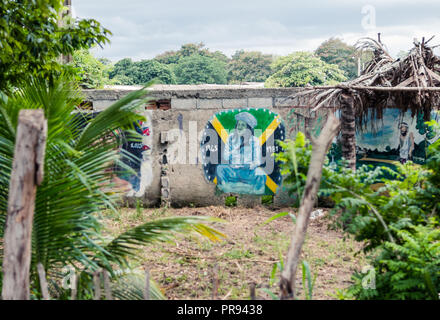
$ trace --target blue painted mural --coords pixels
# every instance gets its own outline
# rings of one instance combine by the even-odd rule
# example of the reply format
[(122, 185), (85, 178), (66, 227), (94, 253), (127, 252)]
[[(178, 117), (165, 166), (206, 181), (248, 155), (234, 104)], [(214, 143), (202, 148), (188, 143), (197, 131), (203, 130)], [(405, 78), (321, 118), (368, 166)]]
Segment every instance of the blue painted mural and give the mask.
[(284, 124), (278, 115), (267, 109), (236, 109), (218, 113), (212, 117), (206, 126), (201, 143), (202, 162), (205, 178), (209, 181), (215, 183), (220, 191), (227, 193), (262, 195), (274, 195), (282, 180), (279, 167), (274, 158), (273, 154), (282, 150), (276, 141), (285, 139)]
[[(372, 127), (371, 120), (367, 122), (363, 129), (356, 132), (357, 154), (357, 161), (358, 165), (368, 164), (379, 165), (387, 164), (404, 163), (410, 160), (421, 165), (425, 162), (426, 158), (427, 147), (438, 138), (430, 127), (425, 124), (422, 112), (413, 116), (409, 110), (404, 114), (397, 108), (385, 108), (383, 111), (383, 118), (379, 120)], [(432, 119), (438, 120), (439, 116), (434, 111), (431, 115)], [(370, 114), (366, 119), (371, 119)]]

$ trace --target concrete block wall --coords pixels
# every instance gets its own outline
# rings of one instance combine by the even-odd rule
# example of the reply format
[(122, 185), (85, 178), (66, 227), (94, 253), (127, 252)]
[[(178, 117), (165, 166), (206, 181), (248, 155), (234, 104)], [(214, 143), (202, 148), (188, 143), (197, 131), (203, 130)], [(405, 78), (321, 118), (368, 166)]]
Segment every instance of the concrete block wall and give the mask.
[[(327, 109), (312, 115), (305, 101), (288, 98), (293, 94), (299, 92), (300, 88), (283, 88), (271, 89), (242, 86), (219, 86), (209, 85), (193, 86), (159, 85), (150, 89), (148, 94), (153, 100), (170, 101), (171, 108), (167, 110), (151, 110), (152, 153), (150, 158), (153, 176), (143, 195), (131, 195), (126, 198), (127, 203), (132, 204), (140, 199), (146, 206), (162, 204), (166, 194), (168, 203), (173, 206), (182, 206), (193, 205), (197, 206), (224, 205), (226, 197), (232, 195), (237, 196), (237, 205), (248, 206), (253, 206), (261, 204), (261, 196), (221, 193), (216, 189), (216, 185), (207, 181), (204, 176), (200, 155), (200, 140), (196, 144), (190, 143), (189, 134), (189, 126), (197, 127), (197, 132), (202, 131), (212, 116), (221, 110), (256, 108), (268, 109), (278, 114), (284, 122), (286, 133), (286, 138), (293, 138), (298, 130), (304, 131), (305, 126), (316, 126), (318, 117), (325, 116)], [(86, 100), (92, 102), (94, 111), (101, 111), (130, 92), (138, 88), (131, 88), (122, 90), (84, 90)], [(273, 206), (282, 206), (291, 204), (292, 200), (287, 194), (285, 188), (279, 187), (273, 199)], [(175, 163), (174, 158), (179, 151), (183, 151), (185, 159), (184, 163)]]

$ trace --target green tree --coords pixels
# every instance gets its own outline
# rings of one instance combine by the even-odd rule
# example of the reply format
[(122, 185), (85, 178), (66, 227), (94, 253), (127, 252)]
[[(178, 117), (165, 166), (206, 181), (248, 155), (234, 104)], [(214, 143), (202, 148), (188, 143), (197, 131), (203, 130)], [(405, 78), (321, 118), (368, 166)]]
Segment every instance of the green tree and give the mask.
[(109, 74), (110, 80), (118, 75), (127, 75), (128, 71), (133, 68), (133, 61), (129, 58), (124, 58), (115, 63), (112, 69), (110, 70)]
[(191, 43), (183, 44), (178, 51), (167, 51), (155, 57), (154, 60), (155, 60), (161, 63), (174, 65), (178, 64), (181, 59), (187, 57), (194, 55), (199, 55), (214, 58), (220, 61), (224, 62), (228, 62), (229, 58), (220, 51), (211, 52), (209, 49), (205, 48), (205, 44), (202, 42), (198, 43)]
[(232, 57), (228, 65), (228, 81), (233, 83), (234, 82), (250, 81), (253, 82), (263, 82), (272, 74), (271, 64), (273, 61), (273, 56), (271, 55), (263, 54), (257, 51), (245, 52), (247, 51), (240, 50), (235, 53)]
[(127, 58), (126, 58), (121, 60), (114, 65), (113, 70), (109, 72), (109, 77), (113, 80), (112, 83), (117, 84), (131, 85), (134, 84), (144, 84), (152, 80), (156, 80), (165, 84), (172, 84), (176, 83), (176, 78), (170, 66), (161, 63), (155, 60), (145, 60), (134, 62)]
[(273, 62), (272, 67), (274, 73), (266, 80), (265, 85), (267, 87), (302, 87), (308, 85), (316, 85), (333, 84), (347, 80), (343, 72), (338, 66), (326, 63), (312, 53), (306, 52), (296, 52), (286, 56), (280, 57)]
[(217, 59), (197, 54), (182, 58), (176, 66), (174, 70), (179, 84), (201, 84), (205, 83), (216, 84), (227, 84), (227, 79), (226, 64), (223, 62)]
[(76, 50), (84, 48), (88, 49), (94, 45), (101, 45), (109, 42), (107, 37), (111, 35), (110, 31), (104, 28), (95, 19), (86, 19), (76, 20), (66, 17), (63, 27), (58, 24), (63, 5), (63, 0), (31, 0), (11, 1), (7, 0), (0, 3), (0, 91), (6, 91), (25, 83), (35, 76), (43, 74), (47, 77), (53, 77), (59, 74), (63, 68), (56, 59), (61, 55), (73, 54)]
[(357, 63), (358, 63), (355, 47), (347, 44), (341, 40), (337, 38), (331, 38), (325, 41), (315, 50), (315, 54), (327, 63), (337, 65), (340, 69), (344, 71), (346, 76), (349, 80), (353, 79), (357, 77), (358, 67)]
[(83, 49), (83, 50), (76, 51), (73, 55), (73, 60), (72, 64), (78, 71), (77, 75), (78, 75), (81, 86), (88, 89), (95, 88), (102, 88), (104, 85), (109, 83), (108, 72), (109, 74), (110, 65), (103, 64), (100, 60), (95, 58), (88, 50)]
[[(79, 276), (78, 299), (91, 299), (93, 292), (92, 272), (102, 268), (110, 273), (113, 296), (120, 298), (141, 299), (145, 281), (131, 271), (132, 261), (137, 259), (138, 250), (141, 246), (152, 242), (169, 240), (175, 232), (197, 232), (213, 240), (222, 235), (203, 223), (214, 220), (204, 217), (173, 217), (151, 221), (129, 229), (113, 238), (105, 237), (101, 211), (110, 209), (119, 217), (116, 204), (121, 195), (111, 182), (112, 169), (115, 164), (128, 171), (132, 170), (124, 164), (123, 158), (129, 155), (117, 151), (122, 142), (120, 135), (114, 134), (120, 129), (131, 133), (131, 140), (140, 141), (142, 136), (134, 130), (133, 123), (144, 118), (139, 113), (145, 103), (145, 90), (133, 92), (100, 113), (97, 117), (89, 120), (82, 115), (73, 112), (82, 99), (76, 85), (62, 76), (53, 80), (50, 85), (46, 79), (34, 79), (7, 98), (0, 96), (0, 248), (3, 237), (7, 208), (9, 183), (12, 167), (18, 114), (21, 109), (43, 109), (48, 122), (48, 134), (44, 166), (45, 177), (43, 182), (37, 189), (32, 233), (31, 288), (32, 299), (42, 298), (38, 279), (37, 264), (42, 263), (47, 275), (52, 298), (68, 299), (71, 291), (60, 286), (64, 274), (63, 267), (71, 265)], [(152, 284), (152, 297), (156, 299), (164, 297)], [(3, 250), (0, 250), (0, 265), (3, 258)], [(2, 283), (0, 271), (0, 288)]]
[(163, 53), (156, 56), (154, 59), (155, 60), (161, 63), (169, 65), (172, 64), (177, 64), (180, 58), (176, 51), (167, 51)]

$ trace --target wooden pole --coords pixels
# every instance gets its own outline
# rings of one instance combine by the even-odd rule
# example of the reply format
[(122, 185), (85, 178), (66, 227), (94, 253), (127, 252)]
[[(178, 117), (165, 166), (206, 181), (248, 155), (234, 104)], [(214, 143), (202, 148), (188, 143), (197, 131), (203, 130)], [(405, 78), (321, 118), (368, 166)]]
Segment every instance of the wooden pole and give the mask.
[(44, 156), (47, 133), (47, 123), (45, 119), (43, 110), (21, 110), (19, 114), (12, 171), (10, 180), (8, 205), (4, 237), (3, 279), (2, 300), (26, 300), (30, 299), (29, 281), (31, 254), (31, 237), (35, 203), (36, 187), (41, 184), (44, 174)]
[(145, 281), (144, 296), (144, 300), (150, 300), (150, 272), (148, 268), (145, 268)]
[(113, 298), (111, 290), (110, 280), (109, 273), (107, 270), (103, 270), (104, 285), (105, 293), (106, 300), (113, 300)]
[[(64, 7), (66, 7), (66, 10), (61, 10), (58, 24), (61, 28), (64, 24), (64, 20), (66, 16), (71, 18), (72, 14), (72, 1), (70, 0), (64, 0), (63, 3)], [(59, 57), (60, 63), (65, 64), (71, 63), (73, 60), (73, 58), (71, 54), (65, 55), (63, 54)]]
[(341, 142), (342, 154), (343, 158), (348, 161), (348, 167), (354, 171), (356, 170), (356, 143), (355, 120), (354, 99), (352, 95), (347, 92), (343, 92), (339, 97), (341, 105)]
[[(369, 86), (355, 85), (348, 85), (341, 84), (337, 85), (313, 86), (304, 88), (304, 90), (299, 91), (296, 95), (304, 94), (309, 91), (314, 90), (342, 89), (361, 90), (365, 90), (385, 92), (417, 92), (421, 91), (430, 92), (440, 92), (440, 87), (423, 87), (419, 86), (415, 87), (397, 86), (391, 87)], [(293, 94), (292, 97), (296, 97)]]
[(71, 300), (75, 300), (77, 299), (78, 289), (79, 281), (79, 277), (75, 272), (71, 281), (72, 286), (71, 291)]
[(100, 270), (98, 270), (93, 273), (94, 292), (94, 296), (93, 300), (100, 300), (101, 298), (101, 287)]
[(218, 266), (216, 263), (213, 268), (212, 275), (212, 300), (217, 300), (218, 298), (219, 281), (218, 276)]
[(339, 120), (330, 112), (326, 123), (320, 135), (317, 139), (310, 137), (313, 148), (309, 167), (307, 175), (307, 179), (299, 210), (294, 232), (292, 236), (284, 269), (281, 275), (280, 287), (281, 293), (281, 299), (292, 299), (295, 295), (295, 280), (297, 268), (299, 262), (302, 246), (304, 242), (311, 212), (312, 212), (321, 180), (322, 170), (325, 158), (333, 139), (339, 130), (340, 126)]
[(46, 278), (46, 274), (44, 268), (44, 267), (40, 261), (37, 265), (37, 269), (39, 277), (41, 290), (42, 294), (43, 300), (50, 300), (49, 292), (48, 291), (48, 286)]
[(250, 300), (256, 300), (256, 287), (255, 283), (251, 283), (250, 286)]

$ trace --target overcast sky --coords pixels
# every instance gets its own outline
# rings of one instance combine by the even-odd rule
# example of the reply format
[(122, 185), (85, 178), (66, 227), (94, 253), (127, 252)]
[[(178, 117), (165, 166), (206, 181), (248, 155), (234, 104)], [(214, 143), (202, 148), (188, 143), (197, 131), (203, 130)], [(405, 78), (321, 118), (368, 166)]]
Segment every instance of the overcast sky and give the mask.
[(319, 0), (298, 1), (286, 0), (224, 0), (220, 1), (200, 0), (72, 0), (74, 14), (80, 18), (93, 18), (112, 31), (111, 44), (93, 51), (97, 57), (105, 57), (115, 61), (128, 57), (134, 60), (149, 59), (165, 51), (179, 49), (182, 44), (192, 42), (203, 42), (211, 50), (219, 50), (230, 56), (238, 49), (253, 50), (282, 55), (301, 50), (312, 51), (322, 42), (331, 37), (338, 37), (350, 44), (354, 44), (358, 38), (365, 36), (375, 36), (379, 31), (382, 35), (382, 40), (387, 46), (391, 54), (395, 55), (401, 50), (410, 49), (414, 37), (429, 37), (436, 35), (432, 43), (440, 45), (440, 0), (384, 0), (380, 1), (342, 0), (323, 1)]

